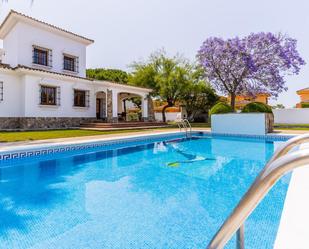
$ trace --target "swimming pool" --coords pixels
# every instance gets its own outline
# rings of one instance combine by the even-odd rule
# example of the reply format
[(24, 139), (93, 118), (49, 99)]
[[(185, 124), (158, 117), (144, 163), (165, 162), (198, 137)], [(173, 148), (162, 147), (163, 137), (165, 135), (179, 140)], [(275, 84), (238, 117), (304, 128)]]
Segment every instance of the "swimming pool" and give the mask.
[[(198, 133), (191, 139), (183, 138), (182, 134), (151, 139), (141, 139), (90, 148), (21, 159), (0, 163), (0, 248), (55, 248), (60, 249), (111, 248), (116, 249), (137, 248), (192, 249), (205, 248), (212, 237), (236, 205), (281, 141), (249, 138), (214, 136)], [(246, 248), (272, 249), (278, 227), (289, 180), (289, 176), (281, 179), (246, 222)], [(226, 248), (234, 248), (234, 239)]]

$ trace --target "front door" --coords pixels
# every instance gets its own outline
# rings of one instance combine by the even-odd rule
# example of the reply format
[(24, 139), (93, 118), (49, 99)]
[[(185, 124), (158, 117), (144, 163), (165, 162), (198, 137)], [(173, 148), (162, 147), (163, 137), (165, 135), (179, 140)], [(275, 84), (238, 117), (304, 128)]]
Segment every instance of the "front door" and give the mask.
[(96, 115), (97, 119), (101, 119), (101, 99), (96, 99)]

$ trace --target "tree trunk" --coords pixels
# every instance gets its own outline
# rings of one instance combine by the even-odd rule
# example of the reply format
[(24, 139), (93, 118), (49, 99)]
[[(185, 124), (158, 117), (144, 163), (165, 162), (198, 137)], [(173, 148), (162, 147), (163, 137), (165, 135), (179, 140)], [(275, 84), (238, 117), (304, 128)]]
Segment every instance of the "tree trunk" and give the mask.
[(236, 95), (237, 94), (233, 93), (231, 95), (231, 107), (233, 111), (234, 113), (235, 111), (235, 105)]
[(162, 112), (162, 117), (164, 124), (166, 121), (166, 116), (165, 112), (168, 107), (170, 107), (174, 106), (170, 103), (169, 103), (163, 107)]

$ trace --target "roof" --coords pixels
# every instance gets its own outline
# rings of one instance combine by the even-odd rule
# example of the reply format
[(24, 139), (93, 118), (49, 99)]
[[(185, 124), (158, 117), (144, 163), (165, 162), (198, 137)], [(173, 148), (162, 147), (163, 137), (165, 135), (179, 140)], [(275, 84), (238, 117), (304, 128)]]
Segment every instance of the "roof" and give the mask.
[(306, 88), (302, 89), (301, 89), (296, 92), (299, 94), (304, 93), (307, 92), (305, 93), (309, 92), (309, 87)]
[(77, 79), (84, 80), (91, 82), (96, 82), (100, 83), (105, 82), (110, 84), (114, 84), (122, 86), (128, 88), (133, 88), (142, 90), (146, 90), (150, 92), (153, 90), (148, 88), (142, 87), (140, 87), (129, 85), (116, 82), (106, 81), (102, 81), (90, 78), (82, 77), (79, 76), (56, 72), (42, 69), (30, 67), (23, 65), (19, 65), (15, 67), (12, 67), (8, 64), (6, 64), (0, 63), (0, 68), (6, 69), (14, 71), (20, 70), (26, 70), (34, 72), (39, 72), (51, 74), (65, 77)]
[(15, 25), (16, 23), (20, 21), (32, 24), (38, 26), (42, 28), (47, 28), (52, 30), (55, 32), (61, 33), (63, 35), (74, 40), (78, 40), (78, 41), (87, 45), (94, 43), (94, 40), (85, 37), (66, 30), (39, 20), (21, 13), (14, 11), (16, 10), (11, 10), (4, 20), (0, 27), (0, 37), (2, 40)]

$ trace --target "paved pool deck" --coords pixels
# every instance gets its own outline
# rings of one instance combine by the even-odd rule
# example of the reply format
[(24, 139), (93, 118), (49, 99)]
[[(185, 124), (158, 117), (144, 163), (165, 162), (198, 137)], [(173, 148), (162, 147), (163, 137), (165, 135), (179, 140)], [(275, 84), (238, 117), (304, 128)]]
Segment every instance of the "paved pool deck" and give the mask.
[[(280, 223), (275, 244), (274, 249), (309, 249), (309, 226), (308, 228), (309, 220), (309, 167), (303, 167), (294, 170), (292, 174), (285, 201)], [(309, 149), (309, 143), (301, 145), (300, 149)]]
[(309, 230), (308, 226), (309, 222), (309, 167), (303, 167), (305, 168), (300, 168), (293, 171), (287, 194), (285, 201), (280, 223), (275, 244), (274, 249), (309, 249)]

